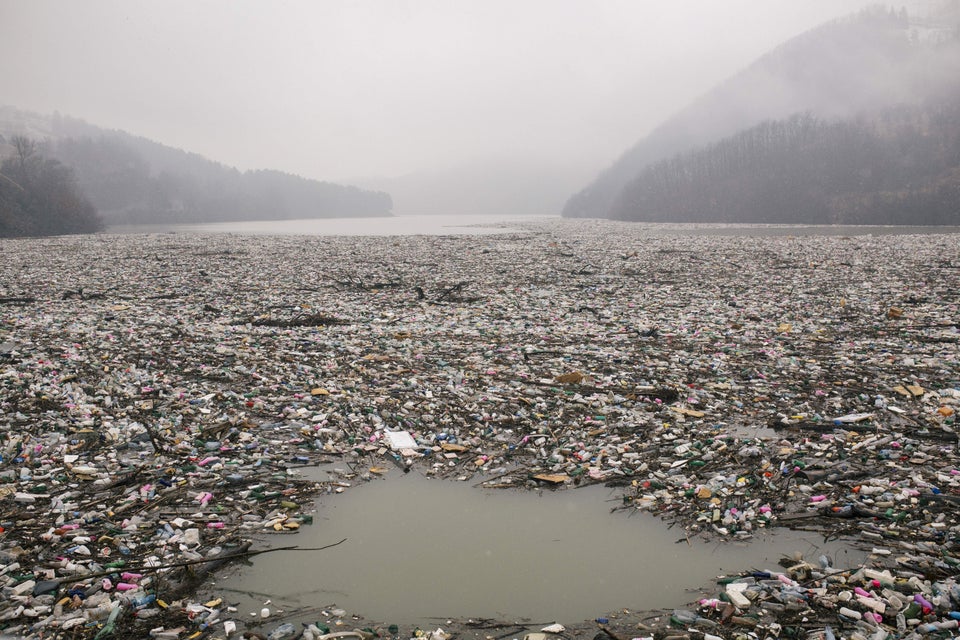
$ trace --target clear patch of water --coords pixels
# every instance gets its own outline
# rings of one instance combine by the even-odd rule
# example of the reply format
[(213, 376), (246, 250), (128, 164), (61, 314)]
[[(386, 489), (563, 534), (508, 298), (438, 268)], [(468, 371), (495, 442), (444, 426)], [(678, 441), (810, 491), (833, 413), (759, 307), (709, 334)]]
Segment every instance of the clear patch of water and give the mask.
[(312, 526), (303, 527), (296, 536), (266, 537), (266, 545), (316, 547), (347, 538), (344, 544), (318, 552), (282, 552), (257, 556), (252, 565), (219, 581), (215, 587), (240, 604), (240, 614), (258, 611), (267, 597), (275, 608), (290, 610), (336, 606), (381, 623), (428, 624), (432, 617), (526, 619), (535, 622), (580, 622), (621, 608), (640, 610), (682, 606), (700, 597), (695, 587), (709, 585), (717, 575), (751, 569), (778, 569), (777, 560), (798, 550), (813, 562), (822, 553), (832, 554), (837, 567), (854, 566), (864, 558), (838, 542), (825, 547), (818, 536), (780, 529), (776, 535), (764, 534), (746, 543), (688, 541), (683, 531), (646, 514), (610, 511), (621, 503), (616, 491), (600, 486), (537, 493), (515, 490), (481, 490), (468, 484), (393, 473), (390, 477), (350, 488), (344, 494), (323, 496)]
[(237, 221), (214, 223), (172, 223), (153, 225), (115, 225), (108, 228), (109, 233), (123, 234), (138, 233), (223, 233), (245, 235), (376, 236), (445, 235), (485, 235), (516, 232), (520, 222), (548, 218), (544, 216), (466, 215), (410, 215), (405, 216), (375, 217)]

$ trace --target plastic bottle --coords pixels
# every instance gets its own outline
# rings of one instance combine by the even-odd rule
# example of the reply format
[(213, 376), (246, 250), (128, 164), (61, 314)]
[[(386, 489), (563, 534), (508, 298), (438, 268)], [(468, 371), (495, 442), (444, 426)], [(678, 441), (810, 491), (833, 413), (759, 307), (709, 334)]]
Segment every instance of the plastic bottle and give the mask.
[(839, 615), (854, 620), (859, 620), (862, 618), (862, 614), (860, 612), (850, 609), (846, 607), (840, 607), (838, 611)]
[(698, 616), (693, 611), (682, 609), (677, 609), (672, 612), (670, 619), (671, 623), (681, 626), (695, 623)]
[(267, 636), (267, 640), (286, 640), (294, 637), (296, 630), (293, 624), (289, 623), (283, 623), (275, 629)]
[(147, 606), (151, 604), (156, 601), (156, 594), (148, 594), (143, 596), (135, 598), (131, 600), (131, 605), (137, 608), (142, 608)]
[(101, 638), (105, 638), (113, 634), (115, 626), (115, 622), (122, 609), (122, 606), (118, 605), (113, 607), (106, 622), (101, 630), (95, 635), (94, 640), (100, 640)]

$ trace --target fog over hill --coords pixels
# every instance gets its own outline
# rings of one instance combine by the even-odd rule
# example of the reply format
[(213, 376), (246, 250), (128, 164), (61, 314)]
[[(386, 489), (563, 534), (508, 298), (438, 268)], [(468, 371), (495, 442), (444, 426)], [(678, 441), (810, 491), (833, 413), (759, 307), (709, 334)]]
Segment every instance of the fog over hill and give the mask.
[[(709, 88), (780, 43), (819, 24), (871, 4), (875, 0), (523, 0), (389, 0), (260, 2), (0, 0), (0, 77), (4, 78), (2, 102), (45, 115), (55, 111), (196, 153), (243, 172), (262, 168), (391, 194), (394, 212), (558, 213), (567, 197), (634, 141)], [(185, 180), (170, 197), (170, 216), (196, 208), (191, 185)], [(204, 198), (203, 206), (226, 203), (221, 193)], [(147, 207), (131, 205), (125, 213), (137, 215)]]
[(623, 188), (652, 164), (717, 141), (768, 120), (779, 120), (801, 112), (834, 121), (877, 112), (887, 107), (949, 102), (960, 74), (960, 40), (955, 3), (939, 6), (939, 12), (922, 20), (909, 17), (905, 10), (874, 8), (820, 26), (781, 45), (668, 120), (624, 153), (615, 163), (567, 201), (562, 214), (569, 217), (618, 217), (624, 219), (649, 219), (649, 214), (627, 207), (632, 198), (623, 195)]
[[(0, 0), (0, 76), (4, 77), (5, 100), (34, 113), (6, 109), (0, 115), (10, 126), (0, 134), (23, 133), (47, 142), (39, 151), (72, 166), (77, 180), (109, 222), (171, 221), (431, 213), (552, 214), (639, 219), (623, 189), (651, 165), (719, 142), (766, 121), (781, 121), (803, 112), (830, 123), (877, 113), (887, 107), (927, 105), (944, 98), (944, 78), (960, 76), (950, 44), (960, 20), (942, 10), (960, 7), (960, 0), (909, 0), (858, 14), (872, 0), (708, 0), (592, 3), (581, 0), (457, 0), (408, 3), (374, 0), (343, 4), (294, 0), (281, 6), (172, 0), (162, 3), (85, 2)], [(58, 111), (122, 131), (99, 129), (71, 117), (41, 115)], [(606, 164), (609, 168), (572, 198)]]
[(305, 178), (273, 170), (241, 171), (195, 154), (121, 131), (104, 129), (77, 119), (59, 115), (46, 116), (0, 106), (0, 145), (18, 134), (37, 141), (39, 151), (73, 169), (78, 184), (107, 224), (204, 222), (391, 215), (392, 203), (389, 194)]

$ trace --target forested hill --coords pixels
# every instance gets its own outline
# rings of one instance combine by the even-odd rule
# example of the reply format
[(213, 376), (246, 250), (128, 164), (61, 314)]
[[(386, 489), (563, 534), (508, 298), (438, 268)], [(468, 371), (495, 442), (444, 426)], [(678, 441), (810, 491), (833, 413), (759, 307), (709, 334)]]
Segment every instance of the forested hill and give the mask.
[(889, 108), (869, 119), (863, 118), (831, 122), (805, 114), (777, 121), (768, 121), (702, 149), (650, 165), (625, 187), (611, 209), (611, 218), (642, 221), (849, 224), (906, 224), (939, 225), (960, 223), (960, 93), (955, 102), (933, 106)]
[(78, 120), (57, 115), (49, 117), (0, 107), (0, 135), (8, 140), (15, 134), (27, 135), (40, 142), (40, 152), (73, 169), (79, 187), (96, 208), (106, 224), (189, 222), (198, 222), (391, 215), (392, 201), (386, 193), (309, 179), (272, 170), (242, 172), (204, 157), (120, 131), (102, 129)]
[(919, 21), (909, 17), (904, 11), (875, 8), (817, 28), (786, 42), (658, 127), (565, 204), (564, 217), (613, 217), (642, 219), (624, 206), (637, 198), (622, 194), (625, 186), (639, 176), (649, 165), (718, 141), (765, 121), (784, 120), (797, 113), (809, 113), (819, 119), (838, 121), (897, 105), (945, 102), (953, 80), (960, 77), (960, 39), (955, 15)]

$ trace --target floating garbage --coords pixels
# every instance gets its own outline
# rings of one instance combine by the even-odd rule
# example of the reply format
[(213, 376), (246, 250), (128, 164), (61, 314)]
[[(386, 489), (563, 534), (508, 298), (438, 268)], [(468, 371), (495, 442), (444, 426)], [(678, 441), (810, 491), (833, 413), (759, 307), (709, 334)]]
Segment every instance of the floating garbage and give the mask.
[[(506, 489), (566, 490), (598, 482), (621, 488), (619, 511), (648, 510), (693, 539), (747, 540), (759, 529), (790, 525), (849, 540), (871, 552), (867, 566), (829, 575), (816, 565), (772, 578), (722, 590), (724, 606), (676, 619), (711, 636), (817, 634), (823, 637), (948, 634), (954, 626), (960, 468), (955, 417), (960, 399), (957, 242), (951, 235), (758, 237), (663, 234), (649, 226), (590, 221), (524, 222), (525, 231), (487, 236), (422, 236), (373, 238), (152, 235), (3, 240), (0, 264), (0, 632), (21, 637), (133, 635), (182, 638), (211, 628), (230, 633), (268, 623), (194, 600), (201, 578), (254, 549), (284, 546), (299, 528), (311, 525), (311, 502), (384, 474), (393, 465), (443, 479)], [(343, 466), (344, 474), (325, 482), (306, 481), (297, 470), (323, 463)]]

